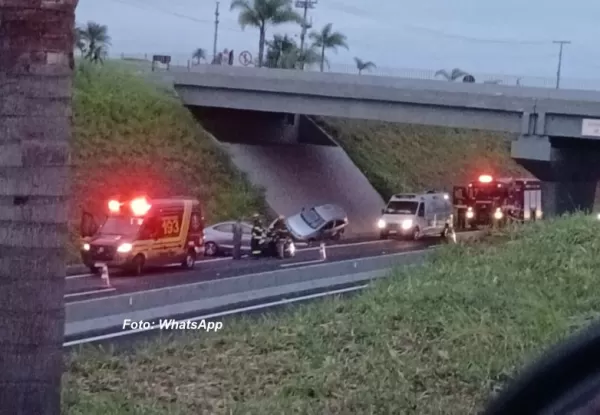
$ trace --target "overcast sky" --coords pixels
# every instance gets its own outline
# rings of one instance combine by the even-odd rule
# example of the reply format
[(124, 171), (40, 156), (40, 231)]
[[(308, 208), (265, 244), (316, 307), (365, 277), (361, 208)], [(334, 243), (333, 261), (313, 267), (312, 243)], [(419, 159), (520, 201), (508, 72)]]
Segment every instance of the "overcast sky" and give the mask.
[[(552, 45), (552, 40), (571, 40), (572, 44), (564, 47), (563, 74), (564, 78), (600, 78), (600, 46), (597, 42), (600, 37), (600, 0), (505, 0), (493, 2), (489, 0), (430, 0), (406, 2), (395, 0), (321, 0), (310, 13), (315, 28), (332, 21), (335, 29), (347, 34), (350, 51), (328, 54), (330, 60), (338, 69), (345, 65), (352, 71), (354, 56), (375, 62), (379, 68), (450, 69), (456, 67), (478, 73), (555, 77), (559, 45)], [(210, 0), (80, 0), (76, 18), (80, 24), (90, 20), (108, 25), (112, 41), (112, 54), (171, 54), (175, 60), (185, 60), (195, 48), (201, 47), (212, 53), (215, 2)], [(229, 11), (229, 1), (221, 1), (218, 49), (232, 48), (237, 52), (248, 50), (256, 57), (259, 32), (251, 27), (242, 32), (237, 23), (237, 13)], [(268, 38), (275, 33), (299, 34), (298, 27), (269, 27)]]

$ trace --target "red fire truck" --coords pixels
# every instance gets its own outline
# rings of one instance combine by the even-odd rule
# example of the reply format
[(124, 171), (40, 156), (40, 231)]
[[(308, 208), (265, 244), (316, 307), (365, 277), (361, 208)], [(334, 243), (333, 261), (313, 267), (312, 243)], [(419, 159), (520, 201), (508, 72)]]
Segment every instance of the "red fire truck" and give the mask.
[(542, 219), (542, 213), (541, 182), (536, 179), (506, 178), (495, 178), (488, 174), (479, 176), (478, 180), (470, 182), (467, 186), (455, 186), (453, 190), (453, 202), (456, 220), (455, 227), (459, 229), (477, 229), (484, 226), (502, 225), (510, 221), (524, 221)]

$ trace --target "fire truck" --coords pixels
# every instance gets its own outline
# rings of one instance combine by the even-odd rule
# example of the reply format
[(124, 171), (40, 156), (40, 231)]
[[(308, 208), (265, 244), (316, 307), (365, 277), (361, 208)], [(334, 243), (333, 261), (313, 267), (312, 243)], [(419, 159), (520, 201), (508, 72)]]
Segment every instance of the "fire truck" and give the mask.
[(460, 230), (473, 229), (490, 226), (500, 226), (512, 221), (523, 222), (542, 218), (542, 206), (541, 183), (538, 179), (498, 178), (486, 174), (471, 182), (466, 186), (454, 186), (453, 191), (453, 203), (455, 211), (455, 227)]

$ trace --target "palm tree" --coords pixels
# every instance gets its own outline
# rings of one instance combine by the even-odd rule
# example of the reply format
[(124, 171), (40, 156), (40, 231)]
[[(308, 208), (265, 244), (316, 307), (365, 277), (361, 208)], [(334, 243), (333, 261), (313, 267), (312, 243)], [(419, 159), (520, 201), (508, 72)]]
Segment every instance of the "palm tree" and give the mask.
[(206, 51), (202, 48), (197, 48), (192, 55), (192, 59), (196, 59), (196, 64), (200, 64), (201, 60), (206, 60)]
[(448, 81), (452, 82), (456, 81), (460, 79), (461, 80), (467, 76), (471, 76), (469, 73), (462, 70), (458, 68), (455, 68), (449, 72), (443, 69), (439, 70), (435, 73), (435, 77), (440, 76), (444, 77)]
[(86, 50), (86, 44), (83, 38), (82, 29), (79, 27), (74, 27), (74, 47), (78, 50), (80, 51), (80, 55), (84, 57)]
[(359, 76), (361, 74), (363, 70), (367, 70), (368, 71), (377, 67), (376, 66), (372, 61), (364, 61), (357, 57), (354, 58), (358, 72)]
[(71, 83), (74, 61), (74, 32), (76, 0), (64, 0), (60, 2), (1, 2), (3, 53), (0, 65), (3, 81), (2, 99), (5, 103), (0, 118), (0, 154), (10, 153), (13, 157), (0, 157), (3, 184), (0, 188), (0, 198), (12, 201), (3, 205), (0, 220), (0, 316), (0, 406), (2, 414), (60, 415), (60, 388), (63, 364), (65, 265), (65, 247), (68, 239), (67, 220), (68, 215), (69, 147), (71, 136)]
[(298, 23), (302, 22), (302, 18), (292, 7), (292, 0), (233, 0), (229, 10), (239, 10), (238, 21), (243, 30), (247, 26), (255, 27), (259, 29), (259, 40), (258, 67), (261, 67), (263, 63), (266, 34), (267, 25), (277, 25), (294, 22)]
[(309, 36), (313, 42), (313, 46), (320, 48), (321, 52), (320, 65), (320, 71), (324, 72), (325, 56), (325, 50), (330, 49), (337, 51), (338, 47), (342, 47), (348, 50), (347, 39), (345, 35), (339, 32), (332, 32), (332, 23), (328, 23), (319, 31), (312, 31)]
[(267, 48), (265, 66), (273, 68), (290, 69), (299, 69), (303, 60), (305, 65), (309, 66), (319, 62), (319, 56), (318, 51), (314, 48), (308, 48), (303, 51), (301, 51), (295, 40), (287, 35), (284, 36), (276, 34), (271, 41), (266, 42)]
[(92, 21), (90, 21), (84, 26), (79, 28), (81, 38), (85, 44), (86, 53), (85, 58), (95, 63), (100, 62), (107, 56), (108, 48), (111, 44), (111, 39), (108, 33), (108, 28), (106, 25), (102, 25)]

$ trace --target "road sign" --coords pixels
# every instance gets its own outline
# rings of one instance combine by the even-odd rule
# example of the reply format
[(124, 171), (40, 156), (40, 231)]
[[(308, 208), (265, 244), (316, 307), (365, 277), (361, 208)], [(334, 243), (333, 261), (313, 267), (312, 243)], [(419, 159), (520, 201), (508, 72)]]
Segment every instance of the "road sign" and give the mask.
[(583, 119), (582, 122), (581, 135), (591, 137), (600, 137), (600, 119)]
[(249, 66), (252, 62), (252, 56), (250, 52), (248, 51), (244, 51), (240, 53), (239, 58), (239, 62), (244, 66)]

